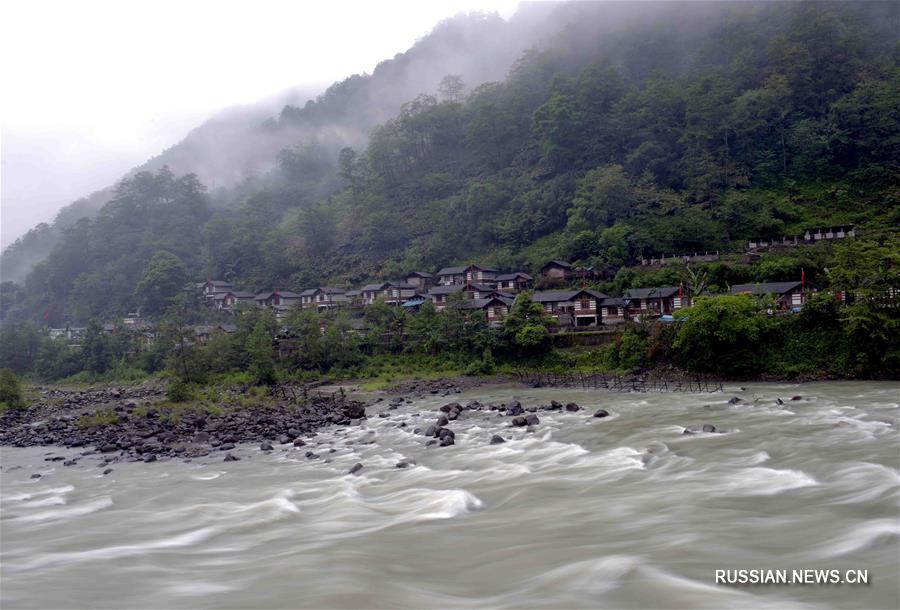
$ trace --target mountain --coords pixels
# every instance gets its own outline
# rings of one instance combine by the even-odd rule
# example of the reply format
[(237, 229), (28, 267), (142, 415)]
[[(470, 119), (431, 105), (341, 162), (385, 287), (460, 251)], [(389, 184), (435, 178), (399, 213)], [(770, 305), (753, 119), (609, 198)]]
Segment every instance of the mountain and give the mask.
[[(311, 143), (325, 147), (333, 157), (344, 146), (364, 147), (371, 128), (397, 114), (402, 103), (424, 91), (433, 91), (445, 74), (458, 74), (471, 86), (502, 77), (514, 59), (528, 45), (540, 41), (542, 29), (540, 17), (553, 7), (549, 4), (522, 12), (509, 23), (497, 16), (477, 13), (458, 16), (440, 23), (410, 49), (378, 64), (372, 74), (354, 75), (331, 86), (317, 97), (310, 91), (298, 89), (248, 106), (224, 110), (193, 130), (180, 142), (128, 173), (125, 177), (166, 167), (178, 175), (195, 173), (210, 190), (227, 189), (245, 181), (261, 177), (275, 167), (278, 155), (283, 149)], [(21, 281), (33, 265), (44, 258), (58, 241), (62, 232), (83, 217), (92, 215), (111, 199), (115, 187), (111, 186), (75, 202), (63, 209), (52, 224), (40, 224), (8, 247), (0, 260), (3, 280)]]
[[(610, 279), (602, 288), (612, 291), (649, 280), (630, 268), (643, 256), (713, 250), (738, 252), (749, 237), (777, 237), (814, 227), (856, 224), (867, 243), (881, 247), (897, 241), (900, 125), (896, 100), (900, 91), (896, 31), (898, 8), (893, 2), (705, 3), (569, 3), (533, 8), (507, 22), (491, 16), (462, 17), (443, 23), (406, 53), (379, 65), (371, 75), (349, 77), (301, 107), (292, 105), (246, 130), (211, 124), (122, 182), (96, 216), (59, 227), (53, 252), (18, 285), (4, 284), (2, 310), (6, 320), (45, 319), (52, 324), (122, 313), (143, 304), (137, 285), (160, 270), (151, 261), (169, 260), (169, 272), (191, 278), (220, 277), (246, 289), (301, 288), (328, 283), (352, 286), (374, 277), (397, 277), (408, 271), (476, 260), (508, 269), (532, 269), (557, 256), (592, 266)], [(708, 269), (712, 284), (792, 278), (802, 267), (812, 283), (837, 286), (831, 272), (843, 254), (822, 249), (751, 264), (724, 264)]]

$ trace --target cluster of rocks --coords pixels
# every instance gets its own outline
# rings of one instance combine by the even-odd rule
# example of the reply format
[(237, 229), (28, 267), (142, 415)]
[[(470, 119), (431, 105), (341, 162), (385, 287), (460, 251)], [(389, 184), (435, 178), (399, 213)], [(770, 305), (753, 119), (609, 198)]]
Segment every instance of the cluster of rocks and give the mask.
[(395, 383), (389, 388), (392, 393), (413, 395), (420, 397), (431, 395), (448, 396), (489, 383), (497, 383), (499, 378), (483, 378), (467, 376), (427, 380), (406, 380)]
[[(82, 456), (98, 452), (109, 455), (102, 465), (121, 459), (153, 461), (162, 456), (186, 458), (205, 456), (215, 452), (224, 452), (227, 461), (240, 459), (229, 453), (238, 443), (261, 442), (260, 450), (271, 451), (274, 443), (304, 446), (302, 437), (331, 424), (349, 424), (366, 416), (364, 403), (335, 396), (311, 396), (301, 403), (265, 403), (247, 407), (220, 406), (220, 413), (186, 408), (175, 413), (154, 405), (161, 390), (118, 390), (114, 389), (67, 393), (58, 390), (46, 395), (54, 401), (42, 400), (27, 408), (6, 410), (0, 418), (0, 444), (19, 446), (61, 445), (86, 448)], [(100, 408), (104, 418), (94, 420)]]

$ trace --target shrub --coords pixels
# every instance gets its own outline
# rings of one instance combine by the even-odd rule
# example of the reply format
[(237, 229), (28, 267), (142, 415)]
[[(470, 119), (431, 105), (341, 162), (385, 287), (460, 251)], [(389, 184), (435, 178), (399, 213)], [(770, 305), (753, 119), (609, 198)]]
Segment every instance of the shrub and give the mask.
[(170, 383), (167, 389), (167, 397), (171, 402), (178, 403), (186, 402), (192, 400), (195, 394), (194, 386), (179, 378), (175, 378)]
[(21, 384), (15, 373), (10, 368), (0, 369), (0, 405), (14, 408), (24, 406), (23, 394)]

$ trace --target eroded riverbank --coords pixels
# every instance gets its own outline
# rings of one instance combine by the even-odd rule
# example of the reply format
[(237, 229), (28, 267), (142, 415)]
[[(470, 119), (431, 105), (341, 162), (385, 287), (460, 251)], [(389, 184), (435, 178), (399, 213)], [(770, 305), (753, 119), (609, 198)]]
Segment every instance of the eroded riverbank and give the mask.
[[(71, 467), (43, 460), (48, 452), (68, 456), (77, 449), (3, 447), (3, 607), (313, 607), (616, 607), (625, 608), (896, 607), (900, 491), (897, 384), (819, 383), (802, 385), (755, 384), (723, 394), (639, 394), (483, 386), (452, 397), (455, 402), (535, 406), (539, 424), (515, 427), (501, 411), (467, 409), (449, 423), (457, 443), (442, 448), (414, 430), (432, 425), (449, 398), (431, 395), (392, 405), (388, 399), (368, 407), (369, 417), (357, 425), (322, 428), (305, 447), (279, 446), (267, 453), (254, 444), (238, 444), (233, 451), (242, 460), (223, 464), (220, 454), (151, 464), (122, 462), (106, 477), (87, 461)], [(725, 587), (714, 585), (715, 568), (868, 568), (870, 585)], [(578, 403), (580, 411), (539, 410), (553, 400)], [(725, 433), (684, 434), (685, 429), (710, 424)], [(592, 417), (601, 408), (610, 416)]]

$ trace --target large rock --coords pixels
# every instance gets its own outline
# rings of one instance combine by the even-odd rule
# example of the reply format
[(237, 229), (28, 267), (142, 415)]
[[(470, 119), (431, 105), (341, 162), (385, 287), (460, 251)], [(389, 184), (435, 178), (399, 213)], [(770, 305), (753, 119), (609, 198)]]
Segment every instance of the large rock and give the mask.
[(533, 414), (528, 414), (530, 415), (525, 416), (525, 420), (526, 424), (530, 426), (539, 424), (540, 422), (538, 416)]
[(594, 413), (593, 417), (599, 418), (608, 417), (609, 415), (608, 411), (604, 409), (600, 409)]
[(520, 402), (518, 401), (514, 401), (506, 408), (506, 414), (510, 416), (516, 416), (521, 415), (525, 412)]
[(350, 475), (356, 474), (361, 470), (363, 469), (363, 465), (360, 463), (356, 463), (349, 469), (347, 474), (352, 474)]
[(517, 416), (512, 419), (511, 423), (513, 426), (522, 427), (527, 425), (527, 419), (523, 416)]
[(497, 435), (493, 435), (490, 440), (490, 444), (492, 445), (504, 443), (507, 442), (501, 436)]
[(576, 403), (572, 402), (565, 404), (565, 410), (569, 412), (576, 412), (580, 410), (580, 408)]

